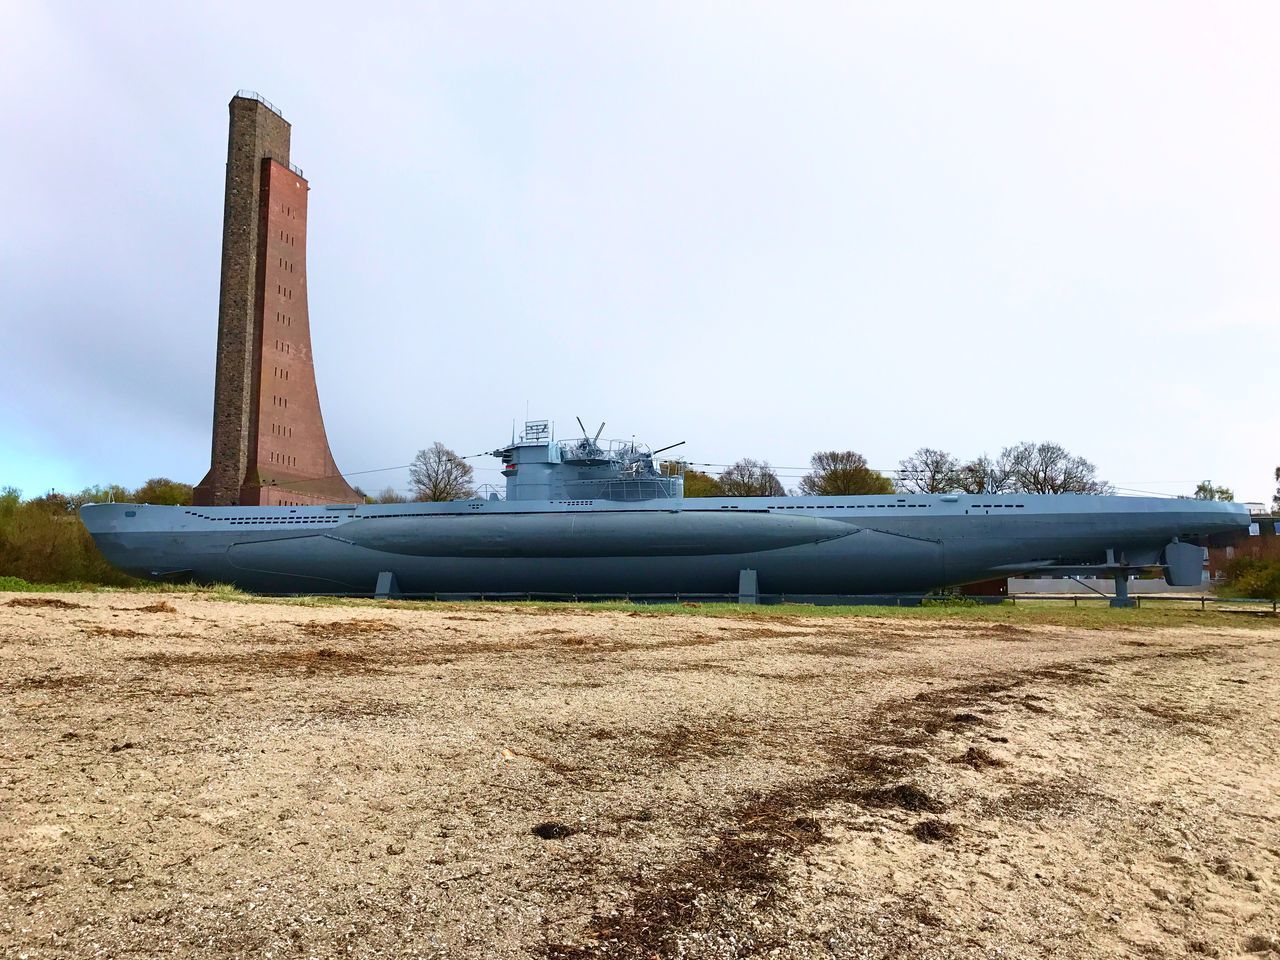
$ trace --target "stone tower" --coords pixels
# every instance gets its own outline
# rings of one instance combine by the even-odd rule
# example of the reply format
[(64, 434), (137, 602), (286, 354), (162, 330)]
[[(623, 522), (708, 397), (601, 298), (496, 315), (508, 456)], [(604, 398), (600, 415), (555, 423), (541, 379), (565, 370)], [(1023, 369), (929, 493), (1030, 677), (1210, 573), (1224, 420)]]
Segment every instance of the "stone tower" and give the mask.
[(196, 505), (274, 505), (355, 502), (360, 498), (340, 475), (330, 451), (320, 409), (312, 359), (306, 291), (306, 227), (308, 182), (289, 161), (290, 126), (275, 107), (252, 92), (240, 91), (231, 101), (225, 197), (211, 464), (209, 472), (195, 490)]

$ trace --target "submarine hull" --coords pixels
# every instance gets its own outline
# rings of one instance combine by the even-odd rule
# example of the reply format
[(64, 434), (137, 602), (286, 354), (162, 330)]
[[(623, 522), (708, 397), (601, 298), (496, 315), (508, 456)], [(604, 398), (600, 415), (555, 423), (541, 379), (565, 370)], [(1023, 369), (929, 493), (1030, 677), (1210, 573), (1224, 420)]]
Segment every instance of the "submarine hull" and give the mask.
[(245, 590), (267, 593), (372, 594), (382, 573), (392, 573), (400, 593), (426, 595), (593, 595), (712, 596), (737, 594), (741, 570), (754, 570), (761, 594), (848, 595), (915, 593), (1054, 566), (1102, 564), (1108, 557), (1135, 565), (1158, 563), (1167, 544), (1179, 539), (1192, 542), (1248, 528), (1248, 511), (1236, 504), (1103, 496), (950, 496), (946, 497), (714, 498), (623, 505), (600, 502), (573, 506), (498, 501), (284, 508), (239, 507), (193, 508), (119, 504), (87, 505), (80, 516), (110, 563), (142, 578), (232, 584)]

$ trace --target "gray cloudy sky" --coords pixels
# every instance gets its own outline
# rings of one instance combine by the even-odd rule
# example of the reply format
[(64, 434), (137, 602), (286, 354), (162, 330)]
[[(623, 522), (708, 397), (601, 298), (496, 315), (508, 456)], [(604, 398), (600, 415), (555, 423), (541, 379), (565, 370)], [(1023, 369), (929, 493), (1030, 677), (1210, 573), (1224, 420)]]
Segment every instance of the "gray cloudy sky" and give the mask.
[[(819, 448), (855, 448), (884, 468), (925, 444), (972, 456), (1023, 439), (1054, 439), (1089, 457), (1121, 487), (1183, 493), (1204, 477), (1233, 487), (1239, 499), (1268, 499), (1280, 451), (1274, 359), (1280, 346), (1280, 124), (1278, 118), (1280, 7), (1273, 3), (565, 4), (29, 4), (0, 1), (0, 482), (38, 490), (165, 475), (196, 482), (208, 466), (227, 103), (238, 87), (260, 90), (293, 124), (293, 158), (311, 180), (308, 281), (317, 373), (330, 438), (340, 467), (351, 472), (403, 463), (435, 439), (468, 454), (498, 446), (527, 409), (569, 431), (574, 415), (657, 446), (685, 438), (690, 460), (720, 464), (748, 455), (797, 466)], [(355, 478), (368, 489), (405, 481), (395, 472)]]

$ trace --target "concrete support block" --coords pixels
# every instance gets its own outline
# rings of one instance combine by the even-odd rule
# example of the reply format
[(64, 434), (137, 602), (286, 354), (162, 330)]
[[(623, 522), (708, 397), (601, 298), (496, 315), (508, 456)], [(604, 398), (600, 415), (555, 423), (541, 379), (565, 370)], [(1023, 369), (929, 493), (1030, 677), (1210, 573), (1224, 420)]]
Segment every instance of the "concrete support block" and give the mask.
[(1113, 608), (1124, 608), (1136, 606), (1136, 601), (1130, 598), (1128, 588), (1129, 582), (1127, 573), (1117, 573), (1114, 578), (1115, 586), (1115, 595), (1111, 600), (1109, 605)]
[(743, 604), (749, 604), (753, 605), (758, 603), (758, 578), (757, 571), (753, 569), (741, 569), (739, 576), (738, 603)]
[(400, 596), (400, 592), (394, 573), (389, 571), (384, 571), (379, 573), (375, 593), (375, 597), (379, 599), (392, 599)]

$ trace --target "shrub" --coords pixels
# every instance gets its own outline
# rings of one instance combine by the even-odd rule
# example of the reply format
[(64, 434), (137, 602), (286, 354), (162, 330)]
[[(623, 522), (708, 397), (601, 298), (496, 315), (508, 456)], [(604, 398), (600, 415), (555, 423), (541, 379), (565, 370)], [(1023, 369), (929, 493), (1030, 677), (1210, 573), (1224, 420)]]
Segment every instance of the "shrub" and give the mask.
[[(74, 511), (75, 502), (79, 497), (97, 495), (97, 489), (73, 497), (51, 494), (23, 502), (16, 488), (8, 487), (0, 490), (0, 581), (10, 585), (3, 589), (28, 589), (17, 582), (23, 580), (27, 584), (82, 582), (95, 584), (123, 586), (135, 583), (134, 579), (110, 566), (97, 549), (90, 535), (80, 522)], [(107, 487), (106, 493), (109, 497), (114, 491)]]
[(74, 513), (52, 511), (43, 501), (30, 501), (0, 516), (0, 576), (20, 578), (31, 583), (55, 583), (78, 581), (107, 585), (126, 585), (135, 582), (132, 578), (110, 566), (97, 549), (90, 535)]
[(1226, 564), (1224, 571), (1227, 579), (1227, 584), (1218, 591), (1224, 595), (1264, 599), (1280, 599), (1280, 558), (1244, 556), (1238, 556)]
[(958, 593), (949, 593), (926, 597), (921, 602), (921, 606), (930, 607), (976, 607), (982, 605), (982, 602), (972, 597)]

